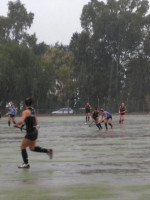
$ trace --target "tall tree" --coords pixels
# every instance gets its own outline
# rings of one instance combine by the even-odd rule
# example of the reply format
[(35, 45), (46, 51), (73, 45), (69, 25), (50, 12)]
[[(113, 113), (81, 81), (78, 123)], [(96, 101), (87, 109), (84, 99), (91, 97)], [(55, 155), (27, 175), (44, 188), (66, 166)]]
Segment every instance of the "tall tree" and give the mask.
[[(84, 32), (80, 34), (86, 33), (89, 38), (88, 43), (86, 46), (90, 52), (90, 62), (86, 62), (86, 67), (90, 73), (89, 77), (93, 84), (89, 82), (87, 83), (92, 89), (95, 88), (95, 91), (92, 96), (96, 96), (99, 90), (97, 83), (101, 83), (101, 86), (104, 90), (101, 90), (101, 94), (103, 97), (103, 104), (104, 102), (108, 105), (113, 104), (116, 110), (119, 102), (123, 97), (122, 91), (124, 90), (126, 82), (126, 69), (125, 64), (129, 63), (129, 61), (139, 53), (139, 49), (144, 46), (143, 45), (145, 38), (149, 31), (149, 24), (150, 24), (148, 12), (149, 6), (147, 0), (143, 1), (139, 0), (124, 0), (126, 1), (118, 0), (108, 0), (107, 3), (101, 2), (97, 0), (92, 0), (88, 4), (84, 6), (81, 17), (81, 24)], [(99, 79), (104, 81), (96, 81), (99, 73)], [(91, 73), (91, 71), (95, 71), (97, 73)], [(83, 40), (79, 42), (81, 43), (85, 41)], [(104, 82), (105, 80), (105, 84), (102, 84)], [(75, 48), (73, 51), (75, 52)], [(76, 53), (77, 56), (77, 50)], [(78, 58), (79, 61), (79, 55)]]
[(47, 62), (42, 58), (35, 55), (30, 48), (23, 44), (21, 45), (14, 41), (0, 47), (0, 57), (2, 62), (0, 62), (0, 83), (1, 103), (4, 108), (6, 103), (11, 101), (15, 103), (19, 109), (21, 101), (24, 101), (24, 98), (31, 95), (36, 99), (35, 105), (39, 107), (43, 105), (45, 100), (45, 103), (49, 95), (49, 91), (54, 87), (54, 72), (51, 64)]
[(27, 44), (31, 44), (31, 40), (34, 41), (35, 44), (36, 40), (35, 34), (31, 35), (30, 36), (27, 32), (28, 28), (30, 28), (34, 18), (34, 14), (30, 12), (28, 13), (25, 7), (20, 1), (21, 0), (14, 1), (16, 2), (10, 1), (8, 3), (8, 10), (7, 17), (5, 17), (1, 16), (0, 19), (0, 44), (4, 43), (11, 40), (11, 41), (13, 40), (21, 42), (25, 41), (29, 43)]
[(54, 93), (57, 97), (57, 102), (56, 102), (58, 107), (66, 105), (67, 107), (68, 105), (68, 100), (69, 102), (74, 92), (74, 90), (76, 82), (74, 79), (74, 75), (73, 71), (74, 67), (74, 57), (72, 53), (62, 46), (58, 46), (58, 44), (56, 48), (56, 46), (52, 47), (45, 53), (44, 58), (47, 61), (51, 63), (54, 69), (55, 73), (55, 88), (53, 91)]

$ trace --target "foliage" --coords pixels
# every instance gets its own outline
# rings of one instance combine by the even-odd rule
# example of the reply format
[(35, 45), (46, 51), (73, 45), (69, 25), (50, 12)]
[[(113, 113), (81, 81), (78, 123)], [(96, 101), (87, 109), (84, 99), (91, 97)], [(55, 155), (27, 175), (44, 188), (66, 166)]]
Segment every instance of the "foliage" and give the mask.
[(55, 72), (55, 84), (54, 93), (57, 97), (57, 106), (60, 107), (66, 105), (64, 106), (68, 106), (68, 104), (72, 96), (75, 89), (75, 85), (76, 83), (74, 79), (74, 73), (73, 75), (74, 65), (74, 58), (72, 53), (64, 48), (63, 49), (60, 45), (58, 48), (58, 45), (56, 49), (56, 47), (52, 47), (48, 49), (44, 56), (44, 59), (52, 64), (53, 67)]
[[(120, 0), (108, 0), (106, 4), (103, 1), (92, 0), (88, 4), (84, 6), (81, 17), (81, 23), (83, 30), (81, 34), (74, 34), (71, 41), (70, 46), (76, 57), (78, 66), (79, 78), (82, 73), (80, 72), (84, 65), (85, 82), (81, 77), (81, 84), (85, 91), (81, 98), (85, 98), (85, 92), (90, 97), (90, 103), (96, 105), (96, 97), (100, 95), (101, 104), (106, 106), (107, 108), (112, 109), (112, 107), (116, 110), (122, 100), (128, 102), (133, 99), (133, 95), (128, 95), (129, 91), (128, 85), (131, 85), (136, 76), (135, 75), (137, 71), (134, 72), (134, 79), (128, 78), (132, 76), (130, 68), (134, 58), (140, 57), (142, 51), (143, 53), (143, 62), (147, 63), (149, 58), (144, 55), (144, 47), (146, 53), (149, 53), (148, 45), (146, 41), (149, 41), (149, 36), (150, 15), (148, 15), (148, 10), (149, 8), (148, 1), (132, 0), (128, 0), (124, 1)], [(142, 65), (140, 65), (139, 73), (142, 72), (143, 76), (148, 76), (147, 71), (142, 69)], [(143, 100), (144, 94), (144, 90), (141, 89), (140, 101)], [(90, 93), (86, 88), (90, 86)], [(135, 92), (136, 98), (138, 99), (137, 93)], [(143, 87), (148, 87), (144, 83)], [(86, 41), (83, 35), (87, 37)], [(140, 105), (138, 109), (142, 109)], [(81, 92), (81, 87), (79, 89)]]
[(40, 104), (38, 103), (37, 102), (42, 102), (47, 96), (48, 91), (49, 91), (52, 86), (53, 80), (53, 71), (50, 64), (47, 63), (43, 60), (34, 55), (34, 54), (31, 49), (24, 45), (20, 45), (16, 42), (10, 42), (12, 43), (7, 43), (7, 45), (1, 46), (0, 53), (2, 62), (0, 64), (0, 76), (1, 74), (0, 81), (0, 90), (2, 97), (3, 95), (3, 100), (5, 103), (11, 101), (15, 103), (18, 107), (19, 109), (20, 102), (24, 101), (25, 97), (30, 96), (34, 96), (35, 100), (36, 98), (36, 104)]
[(79, 108), (84, 106), (87, 101), (94, 107), (104, 107), (115, 113), (119, 105), (122, 101), (126, 103), (128, 107), (128, 111), (143, 111), (149, 109), (150, 56), (150, 16), (148, 12), (149, 8), (148, 0), (107, 0), (106, 4), (102, 1), (92, 0), (84, 6), (81, 15), (81, 19), (82, 33), (73, 33), (69, 46), (61, 45), (57, 43), (52, 47), (42, 42), (38, 44), (37, 39), (35, 34), (29, 35), (28, 30), (31, 26), (35, 15), (27, 10), (20, 0), (17, 1), (8, 3), (8, 13), (6, 17), (0, 15), (0, 92), (1, 96), (0, 103), (0, 110), (5, 109), (7, 103), (13, 101), (19, 110), (26, 96), (32, 95), (35, 100), (35, 106), (40, 110), (52, 109), (67, 106)]
[[(9, 1), (8, 6), (8, 12), (7, 17), (0, 17), (0, 24), (1, 28), (0, 35), (0, 42), (3, 43), (8, 41), (13, 40), (21, 42), (21, 41), (25, 40), (26, 37), (30, 37), (26, 32), (28, 28), (30, 28), (33, 21), (34, 14), (30, 12), (28, 14), (23, 4), (21, 4), (20, 0), (19, 0), (15, 2)], [(31, 37), (33, 37), (32, 35)]]

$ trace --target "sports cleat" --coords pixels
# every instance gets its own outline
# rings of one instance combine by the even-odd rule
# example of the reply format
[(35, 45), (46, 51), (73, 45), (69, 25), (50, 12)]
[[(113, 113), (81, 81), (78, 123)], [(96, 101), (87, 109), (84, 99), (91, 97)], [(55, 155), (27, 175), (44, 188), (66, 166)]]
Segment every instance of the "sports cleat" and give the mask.
[(111, 130), (112, 129), (115, 127), (111, 126)]
[(53, 149), (49, 149), (48, 152), (49, 158), (52, 159), (53, 157)]
[(28, 164), (22, 163), (24, 164), (19, 165), (18, 168), (30, 168), (30, 165)]

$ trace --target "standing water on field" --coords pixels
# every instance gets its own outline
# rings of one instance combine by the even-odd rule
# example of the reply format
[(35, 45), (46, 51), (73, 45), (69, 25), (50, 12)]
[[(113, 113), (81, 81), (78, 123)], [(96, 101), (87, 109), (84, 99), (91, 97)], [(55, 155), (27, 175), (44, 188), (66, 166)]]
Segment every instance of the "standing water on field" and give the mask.
[[(84, 124), (85, 120), (84, 116), (38, 117), (40, 127), (39, 132), (39, 137), (37, 141), (37, 145), (48, 148), (53, 148), (54, 152), (53, 160), (49, 160), (48, 155), (40, 153), (32, 152), (27, 148), (31, 169), (18, 169), (17, 165), (22, 163), (22, 159), (20, 149), (22, 139), (25, 133), (13, 127), (8, 127), (7, 118), (0, 119), (0, 150), (1, 154), (0, 159), (0, 200), (26, 200), (30, 199), (35, 200), (84, 200), (88, 199), (95, 200), (107, 199), (114, 200), (150, 200), (150, 115), (126, 115), (124, 124), (119, 127), (119, 115), (114, 115), (112, 122), (114, 129), (106, 131), (103, 123), (103, 129), (99, 130), (93, 123), (91, 127)], [(20, 119), (16, 117), (16, 122)]]

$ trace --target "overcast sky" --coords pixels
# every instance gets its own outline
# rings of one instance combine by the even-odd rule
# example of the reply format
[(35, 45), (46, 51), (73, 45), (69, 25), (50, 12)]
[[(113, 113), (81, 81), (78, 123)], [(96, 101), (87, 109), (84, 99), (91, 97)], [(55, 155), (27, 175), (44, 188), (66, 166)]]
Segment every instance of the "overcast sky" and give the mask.
[[(65, 45), (69, 44), (70, 41), (73, 33), (76, 32), (80, 33), (82, 29), (81, 28), (80, 17), (82, 12), (83, 6), (87, 4), (91, 0), (20, 0), (25, 6), (27, 10), (27, 12), (31, 12), (34, 13), (34, 20), (30, 30), (30, 33), (36, 33), (36, 35), (38, 39), (38, 43), (43, 41), (47, 44), (51, 45), (56, 43), (57, 42), (62, 43)], [(0, 15), (2, 16), (6, 16), (8, 11), (8, 4), (9, 0), (0, 0)], [(10, 0), (14, 2), (17, 0)]]

